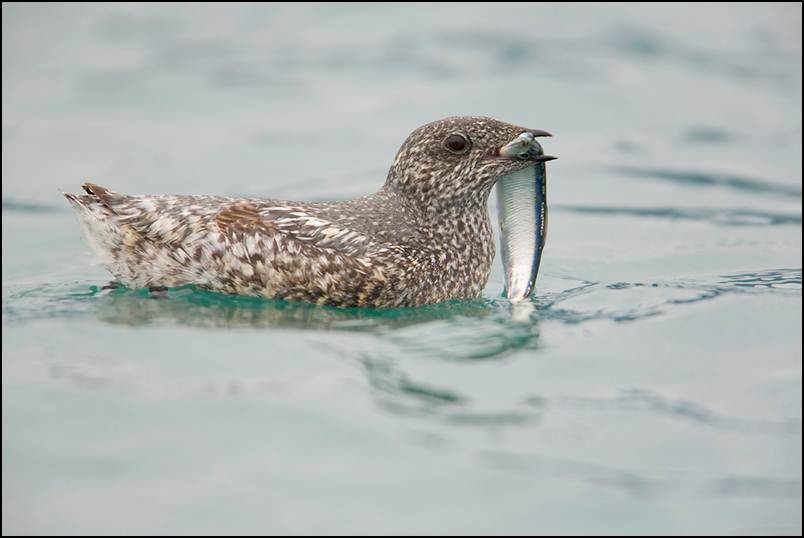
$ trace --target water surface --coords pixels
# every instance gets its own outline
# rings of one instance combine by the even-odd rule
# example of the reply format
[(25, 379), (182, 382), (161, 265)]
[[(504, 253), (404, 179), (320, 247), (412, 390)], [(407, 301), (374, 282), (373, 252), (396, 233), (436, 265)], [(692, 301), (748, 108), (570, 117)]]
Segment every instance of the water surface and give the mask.
[[(3, 309), (3, 533), (664, 533), (801, 533), (801, 229), (801, 5), (427, 5), (80, 6), (3, 4)], [(418, 125), (450, 114), (482, 114), (554, 133), (544, 150), (561, 158), (549, 164), (550, 229), (534, 301), (516, 310), (500, 297), (504, 279), (498, 259), (482, 299), (414, 309), (370, 311), (226, 297), (186, 287), (155, 299), (138, 290), (103, 290), (109, 276), (94, 261), (59, 190), (74, 191), (86, 179), (129, 193), (199, 193), (325, 200), (361, 195), (380, 187), (398, 145)]]

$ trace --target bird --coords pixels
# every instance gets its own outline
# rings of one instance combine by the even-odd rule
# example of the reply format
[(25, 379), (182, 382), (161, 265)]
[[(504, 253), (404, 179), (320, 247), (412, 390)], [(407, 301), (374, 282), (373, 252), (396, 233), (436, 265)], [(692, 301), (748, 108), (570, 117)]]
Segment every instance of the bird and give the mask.
[(289, 301), (305, 301), (327, 306), (380, 308), (411, 307), (458, 299), (479, 298), (489, 277), (495, 251), (487, 203), (490, 191), (499, 178), (537, 162), (555, 158), (536, 151), (505, 151), (526, 132), (534, 137), (551, 135), (547, 131), (525, 128), (483, 116), (455, 116), (428, 123), (414, 130), (399, 148), (383, 185), (373, 194), (345, 201), (309, 203), (260, 198), (187, 195), (126, 195), (93, 183), (82, 184), (84, 194), (63, 193), (77, 213), (88, 242), (114, 278), (127, 287), (159, 290), (188, 285), (211, 291)]

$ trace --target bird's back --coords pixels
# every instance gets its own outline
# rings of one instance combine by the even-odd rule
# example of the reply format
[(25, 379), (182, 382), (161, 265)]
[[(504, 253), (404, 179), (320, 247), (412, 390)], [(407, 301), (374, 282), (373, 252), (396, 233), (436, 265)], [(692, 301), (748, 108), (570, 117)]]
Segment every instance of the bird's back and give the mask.
[(456, 296), (476, 296), (479, 286), (444, 287), (432, 282), (442, 272), (438, 266), (442, 254), (429, 251), (414, 214), (391, 193), (381, 191), (375, 195), (339, 203), (306, 204), (265, 199), (244, 199), (210, 196), (133, 196), (120, 194), (94, 184), (84, 184), (85, 195), (65, 195), (78, 212), (89, 241), (112, 274), (128, 287), (169, 287), (191, 284), (215, 291), (344, 306), (408, 306), (435, 302)]

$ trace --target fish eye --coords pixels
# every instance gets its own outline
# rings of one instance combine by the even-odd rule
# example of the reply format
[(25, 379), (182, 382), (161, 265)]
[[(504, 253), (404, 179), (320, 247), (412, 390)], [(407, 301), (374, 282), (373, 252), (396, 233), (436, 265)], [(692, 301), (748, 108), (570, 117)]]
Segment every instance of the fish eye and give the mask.
[(452, 134), (447, 137), (444, 142), (445, 147), (452, 153), (461, 154), (468, 152), (471, 147), (471, 143), (466, 136), (456, 133), (457, 134)]

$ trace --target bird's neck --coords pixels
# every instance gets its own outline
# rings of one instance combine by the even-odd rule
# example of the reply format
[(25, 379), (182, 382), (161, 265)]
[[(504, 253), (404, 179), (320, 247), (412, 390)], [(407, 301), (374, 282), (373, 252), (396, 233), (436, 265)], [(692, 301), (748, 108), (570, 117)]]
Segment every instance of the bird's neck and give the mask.
[(488, 278), (494, 258), (495, 248), (487, 205), (479, 202), (460, 205), (447, 205), (423, 212), (422, 223), (419, 227), (420, 233), (424, 236), (427, 247), (430, 274), (429, 281), (444, 292), (446, 297), (474, 298), (480, 296)]
[(399, 228), (398, 244), (411, 246), (417, 260), (420, 274), (417, 282), (427, 282), (426, 290), (429, 295), (438, 289), (438, 301), (450, 298), (472, 298), (480, 295), (487, 280), (494, 257), (495, 249), (487, 206), (488, 194), (474, 198), (466, 198), (457, 203), (445, 203), (444, 199), (437, 202), (431, 199), (423, 203), (419, 198), (411, 198), (387, 185), (376, 195), (386, 203), (390, 202), (399, 210), (403, 221)]
[[(456, 188), (450, 189), (451, 182), (427, 182), (403, 177), (396, 167), (392, 167), (382, 190), (394, 197), (405, 209), (404, 213), (415, 223), (416, 234), (423, 244), (430, 245), (448, 255), (460, 265), (476, 269), (475, 275), (488, 272), (494, 256), (494, 245), (491, 225), (487, 206), (491, 185), (476, 189)], [(420, 188), (428, 184), (437, 186), (427, 189)]]
[[(427, 230), (439, 230), (450, 235), (464, 236), (468, 239), (472, 233), (479, 233), (485, 230), (486, 226), (480, 226), (488, 223), (489, 218), (487, 207), (490, 189), (486, 189), (481, 192), (465, 193), (461, 196), (438, 196), (437, 193), (428, 194), (404, 188), (396, 183), (388, 181), (381, 191), (392, 196), (405, 206), (406, 212)], [(471, 222), (471, 226), (466, 225)]]
[(425, 200), (408, 197), (406, 193), (394, 192), (394, 197), (405, 206), (405, 213), (410, 221), (415, 224), (416, 234), (425, 244), (436, 245), (447, 248), (461, 257), (479, 257), (490, 264), (494, 254), (492, 230), (487, 206), (489, 195), (488, 191), (475, 196), (467, 197), (458, 200), (433, 198)]

